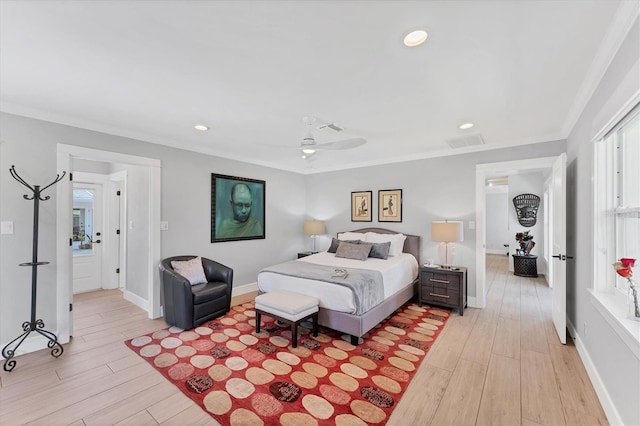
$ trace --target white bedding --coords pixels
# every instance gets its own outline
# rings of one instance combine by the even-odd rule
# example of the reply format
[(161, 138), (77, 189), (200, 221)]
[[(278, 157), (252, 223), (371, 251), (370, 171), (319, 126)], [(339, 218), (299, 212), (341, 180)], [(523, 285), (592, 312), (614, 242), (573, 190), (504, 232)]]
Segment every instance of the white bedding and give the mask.
[[(382, 272), (384, 287), (384, 298), (389, 297), (414, 280), (418, 274), (418, 263), (413, 255), (406, 253), (390, 257), (386, 260), (370, 258), (364, 261), (335, 257), (334, 253), (323, 252), (304, 257), (296, 261), (327, 265), (347, 269), (351, 268), (376, 270)], [(293, 291), (316, 297), (320, 300), (320, 307), (347, 313), (354, 313), (356, 309), (354, 296), (351, 290), (346, 287), (325, 282), (293, 277), (269, 272), (261, 272), (258, 276), (258, 288), (263, 292), (282, 291)]]

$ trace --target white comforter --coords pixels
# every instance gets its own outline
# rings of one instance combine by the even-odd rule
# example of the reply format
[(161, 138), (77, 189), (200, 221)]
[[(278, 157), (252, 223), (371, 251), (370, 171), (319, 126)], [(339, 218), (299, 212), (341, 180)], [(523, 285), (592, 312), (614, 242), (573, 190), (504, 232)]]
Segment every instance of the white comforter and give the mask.
[[(412, 282), (418, 276), (418, 264), (414, 256), (406, 253), (390, 257), (386, 260), (370, 258), (364, 261), (341, 258), (336, 258), (334, 253), (323, 252), (297, 259), (299, 261), (331, 266), (347, 269), (351, 268), (376, 270), (382, 272), (384, 287), (384, 297), (386, 298)], [(258, 276), (258, 288), (264, 292), (281, 291), (293, 291), (316, 297), (320, 300), (320, 307), (353, 314), (356, 310), (355, 300), (352, 292), (349, 288), (325, 282), (286, 276), (280, 274), (265, 272), (261, 272)]]

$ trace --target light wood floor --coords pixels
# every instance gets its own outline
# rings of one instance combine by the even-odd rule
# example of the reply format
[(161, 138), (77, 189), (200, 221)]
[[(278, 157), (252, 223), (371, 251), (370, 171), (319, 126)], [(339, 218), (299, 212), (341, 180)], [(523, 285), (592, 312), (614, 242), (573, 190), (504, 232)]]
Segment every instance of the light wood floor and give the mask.
[[(464, 317), (454, 314), (426, 357), (390, 419), (388, 425), (564, 425), (588, 425), (607, 424), (606, 418), (571, 339), (566, 346), (559, 344), (550, 317), (551, 293), (543, 279), (519, 278), (507, 272), (507, 256), (489, 255), (487, 259), (487, 280), (489, 284), (486, 309), (466, 309)], [(0, 424), (4, 426), (26, 424), (59, 425), (217, 425), (216, 421), (123, 344), (123, 340), (165, 327), (164, 320), (147, 320), (145, 312), (123, 300), (120, 291), (94, 291), (74, 298), (74, 337), (60, 358), (54, 359), (45, 351), (19, 356), (13, 373), (0, 372)], [(254, 294), (233, 300), (235, 305), (252, 298)]]

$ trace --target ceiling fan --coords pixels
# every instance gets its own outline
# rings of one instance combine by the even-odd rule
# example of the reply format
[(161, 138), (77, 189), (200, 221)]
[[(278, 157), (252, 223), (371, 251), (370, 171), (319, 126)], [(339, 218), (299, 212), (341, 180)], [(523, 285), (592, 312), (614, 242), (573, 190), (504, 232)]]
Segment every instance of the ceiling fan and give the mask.
[(307, 132), (301, 142), (300, 146), (303, 159), (312, 159), (317, 150), (340, 150), (356, 148), (366, 143), (365, 138), (352, 138), (319, 144), (316, 141), (312, 133), (312, 128), (317, 122), (321, 125), (316, 129), (321, 130), (327, 128), (329, 128), (339, 132), (345, 129), (334, 123), (328, 123), (320, 121), (317, 117), (311, 116), (303, 116), (303, 121), (307, 126)]

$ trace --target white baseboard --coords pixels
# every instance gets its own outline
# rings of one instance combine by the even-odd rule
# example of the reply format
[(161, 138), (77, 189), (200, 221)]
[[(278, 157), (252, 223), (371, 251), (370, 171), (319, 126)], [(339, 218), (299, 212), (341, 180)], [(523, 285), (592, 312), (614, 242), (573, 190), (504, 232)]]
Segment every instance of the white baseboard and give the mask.
[(574, 342), (579, 355), (584, 365), (588, 375), (593, 385), (599, 400), (607, 417), (607, 419), (611, 425), (620, 425), (624, 424), (612, 399), (603, 383), (597, 370), (590, 357), (586, 348), (582, 342), (579, 334), (574, 326), (567, 317), (567, 327)]
[(232, 297), (238, 296), (241, 295), (258, 290), (257, 282), (253, 282), (253, 283), (246, 284), (241, 286), (235, 287), (232, 290)]
[(148, 300), (142, 298), (125, 289), (123, 293), (123, 295), (124, 299), (134, 304), (147, 312), (149, 312), (149, 304)]
[(505, 248), (506, 249), (485, 249), (485, 252), (486, 254), (501, 255), (507, 256), (507, 252), (509, 251)]
[(469, 297), (468, 295), (467, 300), (467, 307), (480, 308), (482, 308), (478, 305), (477, 301), (477, 298), (475, 297)]
[[(32, 332), (29, 337), (24, 340), (15, 353), (14, 357), (45, 349), (48, 349), (48, 344), (50, 340), (36, 332)], [(58, 333), (54, 331), (48, 330), (55, 334), (57, 338)], [(15, 351), (15, 346), (16, 342), (12, 346)], [(5, 359), (4, 357), (0, 355), (0, 359)], [(9, 342), (5, 342), (2, 347), (8, 343)], [(61, 345), (64, 343), (60, 343)]]

